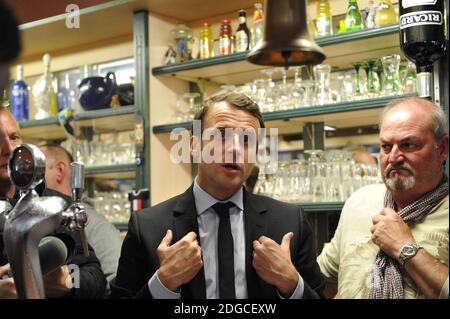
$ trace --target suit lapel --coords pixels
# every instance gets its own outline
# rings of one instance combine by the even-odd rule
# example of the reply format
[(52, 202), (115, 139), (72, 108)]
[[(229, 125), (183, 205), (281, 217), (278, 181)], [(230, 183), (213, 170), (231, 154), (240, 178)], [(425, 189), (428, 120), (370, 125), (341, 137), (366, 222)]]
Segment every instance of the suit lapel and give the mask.
[(260, 286), (260, 279), (252, 265), (253, 261), (253, 241), (266, 234), (266, 215), (265, 213), (267, 210), (263, 204), (255, 198), (253, 194), (247, 192), (244, 187), (244, 197), (243, 195), (244, 207), (245, 233), (246, 243), (246, 252), (245, 256), (246, 264), (246, 274), (248, 294), (248, 298), (256, 298), (261, 295)]
[[(182, 194), (179, 201), (175, 207), (173, 212), (175, 233), (173, 243), (184, 237), (188, 232), (195, 231), (197, 235), (198, 242), (200, 242), (199, 231), (195, 202), (193, 194), (193, 184), (184, 194)], [(195, 277), (188, 283), (181, 287), (181, 295), (186, 298), (201, 299), (206, 299), (206, 286), (203, 266)]]

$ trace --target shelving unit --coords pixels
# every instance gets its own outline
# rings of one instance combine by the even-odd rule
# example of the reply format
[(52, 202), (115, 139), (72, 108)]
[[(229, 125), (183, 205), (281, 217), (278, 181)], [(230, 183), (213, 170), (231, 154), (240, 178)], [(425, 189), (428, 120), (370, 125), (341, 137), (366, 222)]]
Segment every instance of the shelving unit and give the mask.
[[(345, 33), (329, 37), (316, 39), (316, 43), (323, 48), (327, 56), (325, 63), (332, 65), (333, 69), (345, 69), (350, 68), (351, 63), (371, 58), (378, 58), (383, 55), (396, 53), (401, 54), (398, 44), (398, 25), (395, 24), (374, 29), (370, 29), (354, 32)], [(164, 75), (192, 81), (196, 81), (201, 79), (222, 84), (242, 84), (253, 80), (261, 76), (260, 71), (269, 67), (252, 64), (246, 61), (247, 52), (242, 52), (224, 56), (219, 56), (207, 59), (198, 59), (176, 64), (156, 67), (152, 69), (152, 75), (157, 76)], [(347, 45), (351, 41), (351, 46)], [(373, 38), (377, 38), (375, 42)]]
[[(92, 111), (87, 111), (76, 114), (73, 117), (73, 122), (80, 127), (95, 127), (95, 131), (100, 133), (105, 132), (131, 130), (134, 128), (136, 108), (135, 106), (123, 106), (121, 107), (104, 109)], [(67, 136), (62, 128), (59, 124), (57, 117), (50, 117), (45, 119), (37, 120), (22, 121), (19, 123), (21, 130), (24, 139), (31, 138), (29, 139), (52, 140), (65, 139)]]
[[(82, 129), (91, 128), (93, 132), (98, 133), (121, 132), (135, 129), (137, 119), (141, 119), (144, 126), (144, 138), (146, 145), (139, 156), (143, 157), (149, 146), (148, 115), (148, 12), (138, 10), (146, 8), (145, 2), (130, 0), (114, 0), (86, 8), (81, 9), (79, 18), (80, 28), (71, 28), (66, 25), (67, 13), (20, 25), (23, 47), (22, 54), (16, 63), (25, 65), (25, 77), (38, 75), (42, 73), (42, 65), (41, 58), (44, 52), (49, 52), (52, 57), (52, 68), (53, 72), (79, 67), (84, 64), (96, 64), (134, 56), (137, 70), (135, 80), (135, 105), (81, 112), (73, 115), (72, 125)], [(137, 189), (149, 187), (148, 161), (143, 161), (140, 165), (132, 164), (86, 167), (85, 170), (87, 193), (93, 195), (94, 180), (117, 179), (134, 179)], [(30, 141), (34, 143), (51, 140), (63, 140), (68, 137), (55, 116), (46, 119), (25, 121), (19, 123), (24, 141)], [(116, 225), (123, 229), (125, 225)], [(141, 40), (145, 37), (146, 41)]]
[(339, 202), (331, 202), (329, 203), (302, 203), (296, 204), (300, 206), (301, 206), (306, 213), (311, 213), (322, 212), (326, 211), (327, 212), (339, 212), (341, 211), (344, 204), (345, 203)]
[[(360, 125), (369, 125), (377, 122), (380, 109), (390, 101), (405, 96), (390, 96), (380, 98), (338, 103), (326, 105), (315, 106), (289, 110), (263, 113), (263, 117), (267, 127), (275, 127), (279, 128), (281, 133), (288, 133), (287, 127), (303, 125), (308, 122), (324, 122), (337, 128), (353, 127), (356, 121)], [(153, 133), (157, 134), (170, 132), (177, 128), (191, 129), (192, 122), (182, 122), (163, 125), (157, 125), (152, 128)]]
[(114, 165), (86, 167), (85, 170), (85, 175), (87, 178), (106, 179), (135, 179), (136, 171), (135, 164), (118, 164)]

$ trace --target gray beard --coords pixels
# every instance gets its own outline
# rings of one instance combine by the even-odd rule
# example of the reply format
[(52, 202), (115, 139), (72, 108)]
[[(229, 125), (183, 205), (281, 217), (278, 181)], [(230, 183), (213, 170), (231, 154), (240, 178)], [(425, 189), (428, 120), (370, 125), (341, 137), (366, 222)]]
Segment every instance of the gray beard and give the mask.
[(387, 188), (393, 191), (404, 191), (410, 189), (414, 186), (416, 181), (415, 180), (414, 176), (409, 176), (402, 179), (401, 179), (399, 175), (396, 176), (392, 178), (385, 177), (384, 180), (385, 184)]

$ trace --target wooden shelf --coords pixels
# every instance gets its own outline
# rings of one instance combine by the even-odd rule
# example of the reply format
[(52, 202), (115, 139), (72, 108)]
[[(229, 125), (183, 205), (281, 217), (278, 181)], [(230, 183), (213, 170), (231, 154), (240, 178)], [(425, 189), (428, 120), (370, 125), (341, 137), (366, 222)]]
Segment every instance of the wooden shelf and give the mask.
[(87, 178), (104, 179), (135, 179), (135, 168), (136, 168), (135, 164), (119, 164), (115, 165), (101, 166), (85, 167), (85, 175)]
[[(345, 33), (334, 36), (316, 39), (317, 44), (324, 48), (327, 58), (324, 62), (331, 65), (335, 69), (348, 69), (353, 62), (360, 61), (371, 58), (378, 58), (384, 55), (394, 53), (401, 54), (398, 42), (398, 25), (396, 24), (378, 28), (370, 29), (354, 32)], [(199, 59), (171, 65), (156, 67), (152, 69), (152, 75), (157, 76), (162, 75), (180, 77), (178, 78), (194, 81), (198, 79), (203, 79), (223, 84), (242, 84), (261, 77), (260, 70), (270, 68), (269, 66), (264, 66), (252, 64), (246, 61), (247, 52), (243, 52), (225, 56), (220, 56), (207, 59)]]
[(104, 42), (132, 40), (133, 26), (133, 12), (146, 9), (150, 13), (172, 18), (175, 21), (191, 22), (195, 24), (202, 19), (208, 19), (226, 14), (237, 17), (237, 10), (253, 8), (254, 0), (229, 0), (220, 2), (207, 0), (112, 0), (93, 6), (80, 9), (80, 28), (68, 28), (65, 23), (69, 13), (62, 12), (58, 15), (20, 25), (22, 37), (23, 49), (19, 63), (37, 59), (41, 59), (43, 53), (48, 52), (54, 55), (63, 54), (67, 52), (81, 51), (86, 47), (101, 46)]
[(115, 0), (105, 3), (86, 8), (80, 9), (80, 28), (69, 28), (65, 25), (68, 14), (65, 13), (40, 20), (27, 23), (20, 25), (23, 47), (23, 51), (21, 57), (20, 62), (36, 59), (41, 59), (43, 52), (49, 52), (53, 54), (78, 51), (87, 46), (97, 46), (103, 42), (126, 37), (132, 40), (133, 11), (136, 7), (137, 3), (132, 0)]
[[(275, 127), (279, 129), (279, 133), (284, 134), (291, 133), (290, 128), (295, 132), (306, 123), (311, 122), (324, 122), (329, 125), (339, 128), (352, 127), (356, 125), (366, 126), (377, 123), (380, 110), (389, 102), (394, 99), (400, 98), (406, 96), (392, 96), (385, 97), (325, 105), (309, 107), (305, 107), (291, 110), (264, 113), (263, 116), (267, 128)], [(153, 127), (153, 133), (167, 133), (177, 128), (191, 129), (192, 122), (182, 122), (180, 123), (173, 123), (165, 125), (158, 125)]]
[[(103, 109), (92, 111), (86, 111), (74, 115), (74, 121), (81, 127), (93, 127), (95, 132), (98, 133), (120, 131), (130, 130), (134, 129), (136, 106), (121, 106), (123, 107)], [(51, 117), (47, 119), (23, 121), (19, 122), (21, 129), (22, 135), (24, 139), (43, 140), (54, 140), (68, 138), (62, 127), (59, 124), (57, 117)]]

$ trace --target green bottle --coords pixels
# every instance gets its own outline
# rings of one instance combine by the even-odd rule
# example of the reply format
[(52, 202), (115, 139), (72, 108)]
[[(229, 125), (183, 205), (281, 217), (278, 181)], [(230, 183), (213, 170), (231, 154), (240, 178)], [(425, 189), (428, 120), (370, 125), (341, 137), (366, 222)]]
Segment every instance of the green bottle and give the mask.
[(361, 30), (363, 27), (361, 14), (359, 10), (358, 5), (356, 0), (349, 0), (349, 3), (345, 19), (345, 24), (347, 32), (356, 31)]

